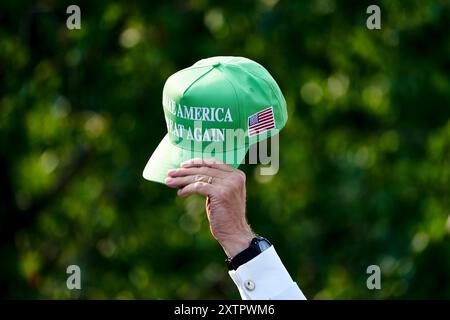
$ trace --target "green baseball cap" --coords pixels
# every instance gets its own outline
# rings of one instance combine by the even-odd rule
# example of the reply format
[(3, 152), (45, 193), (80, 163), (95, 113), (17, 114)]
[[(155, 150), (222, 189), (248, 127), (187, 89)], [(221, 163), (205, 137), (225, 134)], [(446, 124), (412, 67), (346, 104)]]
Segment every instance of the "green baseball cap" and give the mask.
[(264, 67), (248, 58), (227, 56), (219, 56), (200, 60), (190, 67), (181, 70), (170, 76), (164, 85), (162, 102), (168, 132), (151, 156), (143, 172), (143, 177), (148, 180), (164, 183), (168, 170), (179, 167), (182, 162), (194, 158), (216, 158), (236, 168), (240, 165), (251, 145), (277, 134), (284, 126), (288, 118), (285, 99), (277, 83)]

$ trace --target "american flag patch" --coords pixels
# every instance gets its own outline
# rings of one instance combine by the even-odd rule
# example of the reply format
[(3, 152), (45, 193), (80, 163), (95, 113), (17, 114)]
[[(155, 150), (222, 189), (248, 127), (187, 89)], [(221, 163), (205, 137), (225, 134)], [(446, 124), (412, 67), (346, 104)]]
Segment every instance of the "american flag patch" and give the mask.
[(248, 117), (248, 135), (249, 137), (269, 130), (275, 128), (275, 122), (274, 117), (273, 110), (272, 106), (271, 106), (252, 115)]

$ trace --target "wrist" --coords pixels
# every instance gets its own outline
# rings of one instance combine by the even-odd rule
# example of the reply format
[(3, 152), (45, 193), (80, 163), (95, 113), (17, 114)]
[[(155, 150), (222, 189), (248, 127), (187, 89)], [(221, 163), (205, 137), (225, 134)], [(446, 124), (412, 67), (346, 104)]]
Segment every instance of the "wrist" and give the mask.
[(252, 240), (256, 235), (248, 228), (248, 229), (233, 236), (226, 240), (220, 242), (220, 244), (229, 258), (232, 258), (244, 250), (248, 248)]
[(241, 266), (252, 260), (264, 251), (270, 248), (272, 245), (268, 240), (260, 236), (255, 236), (251, 241), (250, 245), (245, 249), (233, 257), (225, 260), (225, 262), (229, 270), (237, 270)]

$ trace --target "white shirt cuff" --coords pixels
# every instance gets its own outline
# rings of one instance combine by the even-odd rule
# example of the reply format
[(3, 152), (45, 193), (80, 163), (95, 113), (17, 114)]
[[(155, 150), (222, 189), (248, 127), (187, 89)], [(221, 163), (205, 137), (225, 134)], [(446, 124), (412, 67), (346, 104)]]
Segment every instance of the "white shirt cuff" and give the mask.
[(236, 270), (229, 271), (230, 276), (238, 288), (241, 296), (243, 300), (306, 300), (306, 299), (299, 287), (292, 279), (277, 254), (273, 245), (254, 258), (241, 266)]

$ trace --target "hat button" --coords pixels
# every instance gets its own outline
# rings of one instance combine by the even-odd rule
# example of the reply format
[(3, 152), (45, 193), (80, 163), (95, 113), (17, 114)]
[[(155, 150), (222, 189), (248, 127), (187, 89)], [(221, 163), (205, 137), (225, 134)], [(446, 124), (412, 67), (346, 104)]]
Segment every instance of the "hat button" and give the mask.
[(217, 67), (221, 65), (221, 63), (219, 62), (217, 62), (212, 65), (213, 67)]

